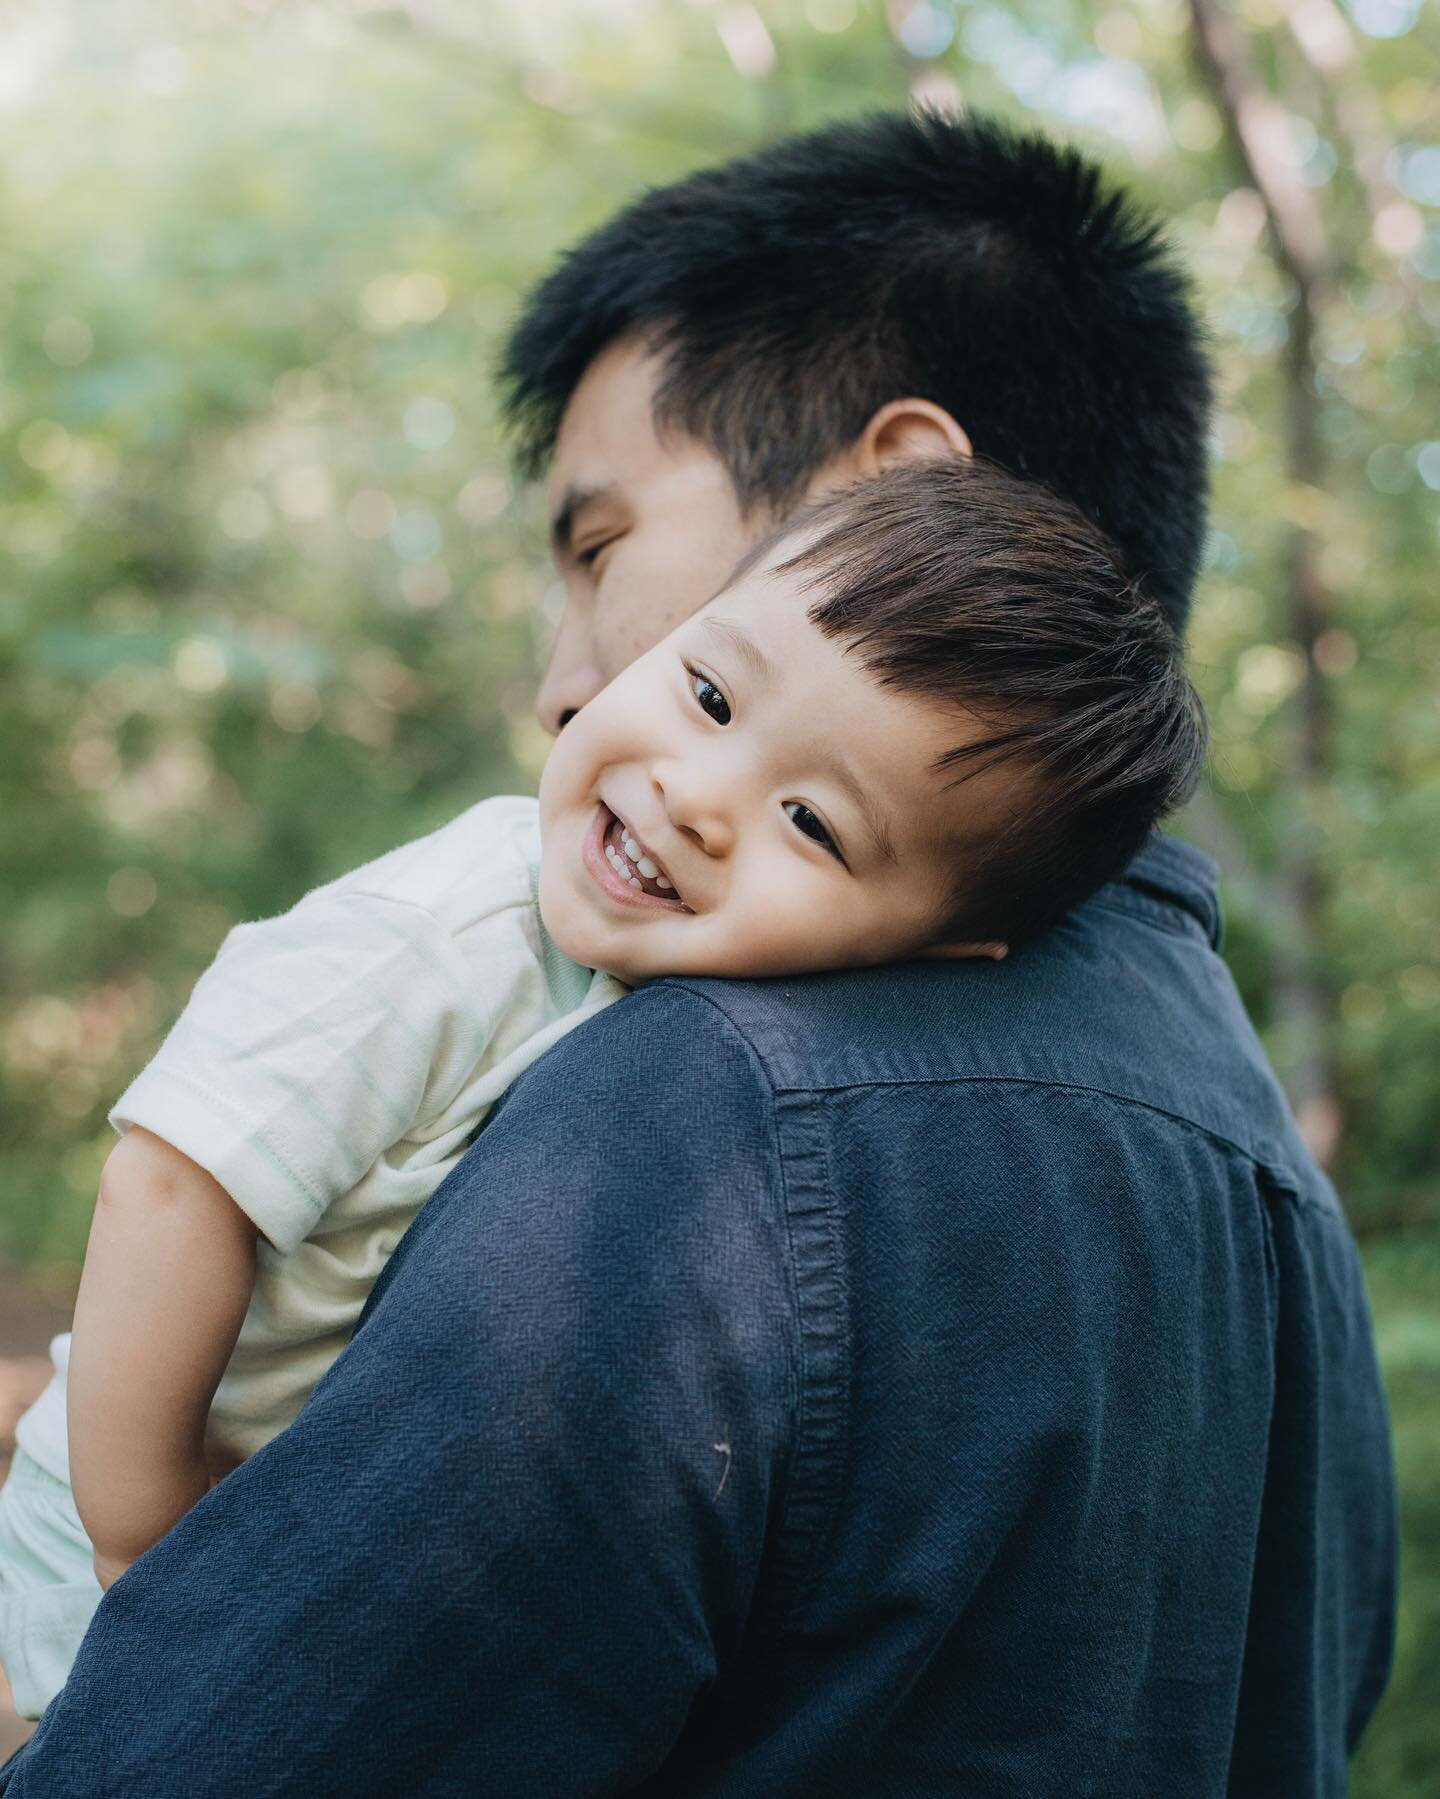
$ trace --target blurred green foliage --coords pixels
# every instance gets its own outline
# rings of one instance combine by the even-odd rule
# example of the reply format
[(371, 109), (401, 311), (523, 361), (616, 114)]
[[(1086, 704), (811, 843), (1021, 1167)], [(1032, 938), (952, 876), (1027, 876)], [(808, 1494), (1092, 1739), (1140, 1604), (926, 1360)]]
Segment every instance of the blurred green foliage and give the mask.
[[(1405, 1475), (1410, 1571), (1401, 1676), (1357, 1772), (1357, 1793), (1396, 1799), (1433, 1792), (1440, 1759), (1440, 1344), (1433, 1321), (1440, 1284), (1440, 882), (1440, 591), (1437, 587), (1436, 327), (1440, 325), (1440, 153), (1435, 84), (1440, 16), (1413, 0), (1350, 0), (1349, 12), (1239, 0), (1258, 66), (1288, 104), (1293, 153), (1343, 253), (1343, 286), (1326, 305), (1317, 383), (1331, 471), (1323, 490), (1285, 486), (1279, 364), (1292, 299), (1267, 250), (1263, 217), (1194, 71), (1183, 0), (1032, 0), (1011, 10), (950, 0), (509, 0), (484, 7), (161, 0), (21, 2), (0, 17), (0, 493), (0, 1238), (56, 1291), (74, 1282), (114, 1097), (145, 1059), (231, 923), (282, 909), (313, 884), (433, 826), (485, 792), (532, 788), (544, 747), (529, 712), (551, 606), (537, 503), (511, 485), (488, 384), (495, 348), (520, 293), (566, 244), (638, 189), (791, 129), (909, 98), (984, 108), (1075, 138), (1167, 217), (1211, 319), (1223, 393), (1215, 436), (1215, 520), (1192, 640), (1215, 731), (1212, 787), (1183, 827), (1223, 862), (1234, 969), (1282, 1074), (1298, 1050), (1272, 1016), (1269, 965), (1286, 918), (1271, 902), (1275, 847), (1294, 803), (1284, 778), (1299, 662), (1286, 634), (1281, 556), (1286, 519), (1314, 522), (1335, 610), (1322, 649), (1337, 719), (1318, 831), (1329, 884), (1323, 943), (1345, 1125), (1336, 1172), (1371, 1259)], [(1338, 23), (1347, 58), (1331, 83), (1288, 21)]]

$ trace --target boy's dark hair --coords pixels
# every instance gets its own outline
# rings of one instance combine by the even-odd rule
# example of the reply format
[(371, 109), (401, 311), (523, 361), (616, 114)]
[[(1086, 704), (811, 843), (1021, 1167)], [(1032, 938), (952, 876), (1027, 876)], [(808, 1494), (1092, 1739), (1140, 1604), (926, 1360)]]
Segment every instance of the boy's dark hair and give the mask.
[(636, 332), (665, 358), (656, 418), (707, 442), (725, 462), (742, 505), (791, 506), (819, 467), (853, 443), (882, 404), (912, 395), (948, 409), (983, 455), (1071, 500), (1113, 540), (1178, 629), (1186, 613), (1204, 531), (1209, 378), (1198, 326), (1156, 226), (1103, 186), (1099, 170), (1076, 152), (979, 118), (955, 119), (881, 114), (793, 139), (647, 194), (582, 242), (530, 296), (511, 335), (500, 372), (523, 466), (537, 474), (552, 452), (564, 409), (589, 363), (612, 341)]
[(909, 466), (843, 492), (797, 515), (740, 566), (770, 559), (799, 532), (805, 540), (774, 567), (803, 574), (819, 595), (808, 616), (826, 635), (846, 643), (883, 685), (979, 716), (982, 736), (942, 755), (936, 765), (960, 781), (981, 770), (1013, 761), (1021, 778), (992, 816), (966, 829), (943, 929), (953, 939), (1020, 943), (1038, 934), (1124, 869), (1161, 817), (1187, 799), (1199, 775), (1207, 740), (1202, 705), (1186, 674), (1179, 639), (1154, 602), (1129, 580), (1113, 548), (1073, 505), (990, 464), (946, 462)]

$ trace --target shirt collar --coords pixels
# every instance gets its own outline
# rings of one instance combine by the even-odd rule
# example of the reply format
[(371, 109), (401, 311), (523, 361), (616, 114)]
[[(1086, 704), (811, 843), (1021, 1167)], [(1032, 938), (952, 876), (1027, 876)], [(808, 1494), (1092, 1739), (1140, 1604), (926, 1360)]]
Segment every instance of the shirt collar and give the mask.
[(1213, 948), (1219, 948), (1222, 935), (1222, 917), (1218, 891), (1218, 870), (1212, 859), (1192, 845), (1173, 836), (1155, 834), (1130, 863), (1121, 883), (1159, 901), (1180, 907), (1199, 922)]

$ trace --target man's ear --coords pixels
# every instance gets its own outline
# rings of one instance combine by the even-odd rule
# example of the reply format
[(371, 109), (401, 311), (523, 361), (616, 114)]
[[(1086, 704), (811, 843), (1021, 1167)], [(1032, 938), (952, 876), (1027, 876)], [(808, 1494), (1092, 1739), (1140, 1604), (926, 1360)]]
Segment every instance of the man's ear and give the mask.
[(971, 460), (974, 450), (968, 434), (942, 406), (914, 396), (889, 402), (874, 413), (858, 438), (816, 471), (807, 489), (806, 500), (814, 501), (905, 464), (946, 459)]
[(920, 953), (924, 959), (988, 959), (999, 961), (1008, 955), (1009, 945), (1003, 942), (990, 941), (986, 942), (943, 943), (932, 945)]
[(974, 448), (966, 431), (943, 407), (924, 399), (912, 397), (889, 402), (874, 413), (851, 450), (856, 477), (869, 480), (888, 470), (907, 463), (950, 459), (971, 460)]

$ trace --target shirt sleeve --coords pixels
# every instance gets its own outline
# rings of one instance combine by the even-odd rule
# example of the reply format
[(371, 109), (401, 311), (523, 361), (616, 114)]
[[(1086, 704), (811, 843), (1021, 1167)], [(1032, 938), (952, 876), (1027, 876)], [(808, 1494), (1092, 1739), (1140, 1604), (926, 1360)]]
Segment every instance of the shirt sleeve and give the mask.
[(118, 1129), (142, 1125), (207, 1169), (277, 1249), (288, 1253), (306, 1237), (329, 1205), (354, 1187), (384, 1149), (408, 1133), (436, 1095), (453, 1088), (484, 1051), (490, 1013), (451, 932), (421, 905), (373, 893), (325, 889), (281, 917), (233, 929), (153, 1061), (122, 1096), (110, 1117)]
[(240, 1768), (250, 1790), (330, 1795), (544, 1792), (549, 1799), (631, 1791), (661, 1771), (696, 1702), (736, 1660), (786, 1479), (799, 1361), (771, 1093), (743, 1040), (701, 995), (661, 984), (583, 1024), (522, 1078), (393, 1256), (353, 1340), (294, 1425), (219, 1485), (107, 1593), (66, 1687), (0, 1785), (7, 1799), (76, 1799), (100, 1791), (229, 1796)]

